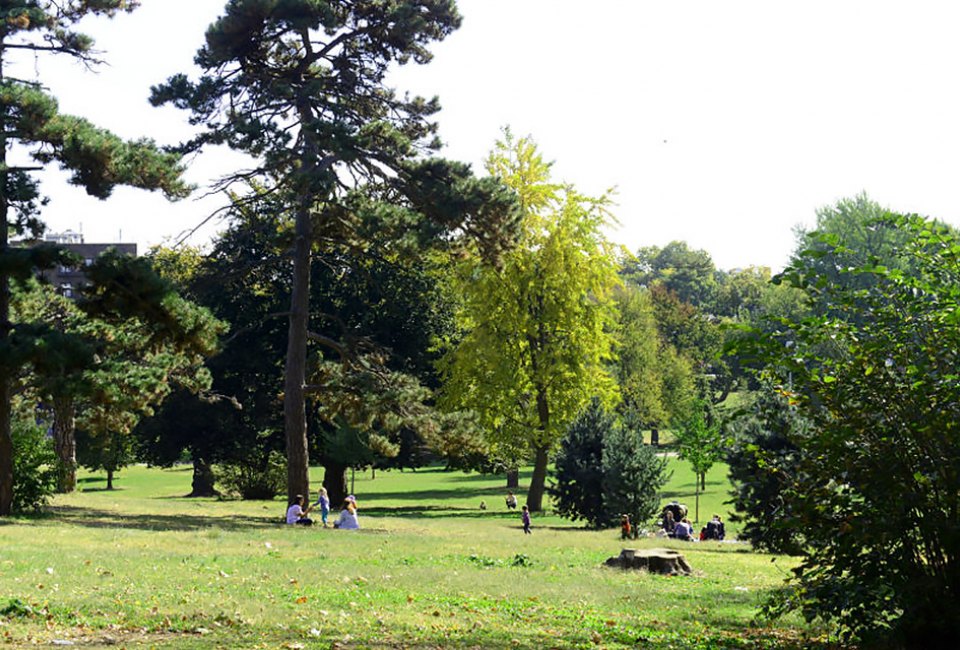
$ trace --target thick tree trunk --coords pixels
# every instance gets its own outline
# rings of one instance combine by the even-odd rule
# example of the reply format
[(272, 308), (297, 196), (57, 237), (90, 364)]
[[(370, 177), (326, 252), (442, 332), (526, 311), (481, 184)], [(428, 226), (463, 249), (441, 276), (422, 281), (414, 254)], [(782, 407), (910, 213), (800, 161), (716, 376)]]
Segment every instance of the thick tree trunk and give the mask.
[(651, 430), (651, 445), (655, 447), (659, 447), (659, 431), (656, 427)]
[[(6, 371), (0, 371), (0, 516), (11, 515), (13, 500), (13, 443), (11, 433), (11, 402), (10, 379)], [(3, 329), (5, 315), (0, 312), (0, 329)], [(3, 278), (4, 283), (7, 278)]]
[(284, 411), (285, 421), (287, 464), (287, 495), (290, 503), (297, 494), (307, 496), (309, 492), (309, 465), (304, 387), (305, 383), (310, 274), (311, 225), (308, 205), (303, 204), (298, 210), (296, 218), (293, 270), (293, 281), (289, 322), (288, 344), (285, 371)]
[(193, 461), (192, 489), (188, 497), (205, 497), (216, 496), (218, 493), (215, 487), (215, 477), (211, 466), (206, 460), (194, 454)]
[(326, 489), (329, 497), (332, 511), (338, 512), (344, 500), (348, 495), (346, 474), (348, 467), (345, 465), (330, 462), (324, 463), (324, 474), (323, 485)]
[(57, 478), (57, 491), (61, 493), (69, 493), (75, 491), (77, 483), (77, 471), (75, 425), (75, 407), (73, 399), (69, 397), (58, 397), (53, 399), (53, 406), (54, 420), (53, 425), (55, 450), (58, 459)]
[[(7, 368), (0, 368), (0, 516), (11, 515), (13, 500), (13, 445), (11, 433), (11, 392), (12, 370)], [(8, 183), (6, 160), (6, 112), (0, 116), (0, 257), (9, 251), (8, 236), (8, 201), (5, 193)], [(4, 347), (10, 333), (10, 294), (8, 274), (4, 271), (5, 265), (0, 263), (0, 347)], [(0, 79), (2, 79), (2, 68), (0, 68)]]
[(545, 489), (545, 485), (548, 462), (549, 458), (548, 449), (542, 447), (535, 450), (535, 459), (534, 468), (528, 492), (527, 505), (532, 512), (539, 512), (543, 510), (542, 505)]
[(506, 487), (509, 489), (515, 489), (519, 488), (519, 468), (514, 468), (512, 469), (508, 469), (506, 473)]
[(113, 480), (114, 474), (114, 470), (110, 469), (107, 469), (107, 479), (106, 490), (113, 490), (114, 488)]

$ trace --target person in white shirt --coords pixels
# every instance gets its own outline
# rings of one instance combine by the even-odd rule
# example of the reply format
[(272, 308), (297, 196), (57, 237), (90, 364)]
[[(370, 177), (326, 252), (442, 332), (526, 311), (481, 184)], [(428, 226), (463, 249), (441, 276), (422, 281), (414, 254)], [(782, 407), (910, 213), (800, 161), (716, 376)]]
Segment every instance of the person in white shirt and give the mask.
[(313, 521), (307, 516), (312, 506), (308, 507), (304, 510), (304, 498), (301, 494), (296, 496), (288, 508), (286, 516), (286, 524), (312, 525)]
[(360, 527), (356, 512), (356, 508), (353, 501), (348, 498), (344, 501), (342, 509), (336, 522), (334, 522), (334, 528), (341, 529), (359, 529)]

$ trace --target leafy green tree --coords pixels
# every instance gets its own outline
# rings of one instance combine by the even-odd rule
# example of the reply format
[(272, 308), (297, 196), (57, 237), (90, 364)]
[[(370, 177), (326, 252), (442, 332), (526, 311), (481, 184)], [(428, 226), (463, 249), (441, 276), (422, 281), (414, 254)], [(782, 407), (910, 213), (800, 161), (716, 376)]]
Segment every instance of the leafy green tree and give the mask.
[(674, 421), (673, 431), (677, 441), (679, 458), (690, 463), (695, 475), (695, 522), (699, 522), (699, 498), (701, 490), (705, 488), (705, 475), (721, 457), (723, 452), (723, 437), (720, 424), (712, 412), (708, 403), (701, 400), (694, 400), (687, 403), (681, 413)]
[[(870, 262), (847, 269), (851, 281), (836, 282), (819, 274), (820, 253), (801, 254), (786, 270), (783, 279), (805, 290), (822, 309), (805, 319), (782, 321), (775, 332), (758, 332), (742, 352), (766, 363), (764, 374), (811, 425), (786, 431), (787, 440), (800, 450), (795, 468), (779, 491), (787, 507), (772, 525), (803, 529), (805, 547), (790, 588), (767, 606), (770, 614), (800, 609), (806, 617), (838, 622), (842, 630), (866, 644), (895, 642), (905, 647), (935, 646), (960, 634), (960, 607), (956, 587), (960, 582), (960, 467), (956, 451), (960, 446), (960, 391), (956, 371), (960, 336), (957, 321), (960, 304), (960, 243), (945, 227), (918, 217), (885, 216), (880, 225), (909, 235), (901, 254), (910, 256), (909, 266), (897, 268)], [(836, 244), (833, 254), (844, 255), (844, 244)]]
[(598, 399), (594, 399), (578, 418), (573, 422), (561, 440), (554, 464), (553, 481), (550, 490), (555, 509), (560, 516), (575, 521), (582, 519), (596, 529), (610, 524), (611, 518), (605, 503), (603, 485), (604, 472), (603, 467), (604, 442), (615, 426), (613, 416), (606, 411)]
[[(612, 352), (615, 312), (612, 291), (619, 284), (617, 250), (602, 234), (608, 219), (608, 197), (592, 198), (550, 182), (550, 168), (529, 138), (514, 139), (508, 131), (488, 158), (487, 167), (518, 194), (524, 217), (520, 240), (516, 248), (505, 255), (500, 265), (492, 266), (472, 257), (464, 260), (458, 270), (457, 287), (463, 300), (459, 316), (464, 336), (448, 354), (443, 365), (445, 379), (443, 402), (448, 407), (474, 410), (489, 433), (494, 453), (516, 467), (523, 458), (533, 455), (534, 469), (526, 503), (533, 512), (541, 509), (549, 458), (563, 433), (593, 395), (609, 405), (616, 397), (616, 385), (607, 368)], [(509, 456), (523, 452), (521, 459)]]
[(660, 286), (676, 295), (681, 302), (696, 306), (707, 313), (714, 313), (714, 305), (718, 288), (718, 271), (707, 251), (690, 249), (686, 242), (674, 241), (662, 248), (652, 246), (639, 249), (634, 259), (625, 265), (624, 272), (626, 279), (638, 285), (650, 288)]
[(491, 256), (507, 243), (515, 218), (513, 199), (495, 182), (474, 180), (468, 167), (421, 156), (440, 147), (431, 117), (440, 109), (436, 100), (398, 96), (384, 84), (390, 65), (430, 61), (429, 44), (445, 37), (461, 24), (453, 0), (291, 0), (230, 0), (222, 17), (212, 24), (194, 61), (204, 72), (197, 83), (180, 74), (153, 90), (154, 104), (171, 103), (192, 113), (191, 120), (206, 127), (184, 150), (224, 144), (254, 157), (253, 168), (238, 173), (224, 182), (254, 179), (285, 208), (277, 213), (292, 221), (292, 276), (283, 396), (289, 496), (307, 493), (309, 461), (304, 387), (307, 375), (308, 340), (324, 341), (310, 333), (310, 263), (315, 246), (328, 252), (346, 246), (362, 249), (373, 233), (393, 232), (395, 244), (442, 244), (466, 234)]
[(781, 518), (789, 518), (791, 504), (785, 497), (786, 486), (791, 482), (800, 466), (799, 457), (801, 450), (791, 441), (811, 435), (810, 425), (788, 401), (786, 396), (766, 386), (759, 391), (750, 405), (731, 419), (728, 426), (731, 436), (731, 444), (726, 457), (733, 490), (733, 504), (736, 511), (730, 520), (742, 523), (738, 538), (748, 541), (756, 548), (775, 553), (800, 554), (803, 547), (803, 530), (796, 527), (776, 524)]
[(654, 306), (648, 290), (628, 284), (615, 292), (618, 318), (615, 371), (621, 397), (618, 409), (628, 427), (639, 430), (651, 429), (651, 442), (658, 445), (659, 429), (669, 425), (680, 407), (695, 396), (696, 386), (689, 361), (677, 353), (673, 345), (661, 336), (657, 324)]
[[(40, 196), (38, 183), (31, 173), (54, 163), (71, 173), (70, 182), (84, 188), (88, 194), (105, 200), (117, 184), (162, 191), (170, 198), (184, 197), (190, 190), (180, 179), (182, 169), (177, 155), (162, 151), (147, 139), (127, 142), (81, 118), (60, 113), (56, 100), (43, 90), (42, 79), (14, 78), (8, 71), (18, 57), (65, 56), (91, 66), (97, 63), (92, 53), (93, 40), (74, 29), (87, 16), (110, 16), (133, 9), (140, 3), (129, 0), (65, 0), (61, 1), (25, 0), (0, 3), (4, 22), (0, 35), (0, 515), (10, 514), (13, 500), (13, 454), (11, 434), (11, 394), (13, 377), (47, 337), (56, 337), (40, 323), (13, 325), (10, 320), (10, 281), (29, 278), (34, 269), (46, 267), (66, 258), (45, 246), (23, 249), (10, 247), (9, 235), (38, 234), (42, 229), (38, 211), (45, 201)], [(19, 154), (30, 155), (30, 165), (15, 159)]]

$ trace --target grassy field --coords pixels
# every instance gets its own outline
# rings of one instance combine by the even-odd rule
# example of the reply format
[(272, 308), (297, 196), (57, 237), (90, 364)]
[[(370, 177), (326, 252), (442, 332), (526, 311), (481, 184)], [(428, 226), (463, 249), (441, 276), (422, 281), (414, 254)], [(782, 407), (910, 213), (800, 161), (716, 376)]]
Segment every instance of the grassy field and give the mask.
[[(826, 646), (824, 631), (790, 619), (769, 626), (753, 623), (756, 605), (766, 591), (780, 585), (791, 561), (753, 553), (745, 545), (644, 540), (630, 546), (670, 546), (682, 549), (695, 571), (690, 577), (666, 577), (607, 569), (601, 564), (623, 547), (617, 531), (587, 531), (551, 515), (534, 517), (534, 534), (523, 535), (518, 514), (505, 511), (503, 479), (434, 469), (357, 475), (354, 489), (360, 501), (361, 531), (281, 526), (284, 503), (184, 499), (190, 480), (189, 469), (162, 470), (133, 467), (119, 474), (116, 491), (106, 491), (99, 476), (83, 476), (81, 492), (56, 498), (47, 516), (0, 521), (0, 635), (7, 646), (155, 647), (160, 648), (352, 648), (356, 647), (465, 648), (776, 648)], [(700, 519), (722, 510), (727, 488), (722, 467), (710, 473)], [(664, 495), (692, 505), (693, 476), (674, 460), (675, 473)]]

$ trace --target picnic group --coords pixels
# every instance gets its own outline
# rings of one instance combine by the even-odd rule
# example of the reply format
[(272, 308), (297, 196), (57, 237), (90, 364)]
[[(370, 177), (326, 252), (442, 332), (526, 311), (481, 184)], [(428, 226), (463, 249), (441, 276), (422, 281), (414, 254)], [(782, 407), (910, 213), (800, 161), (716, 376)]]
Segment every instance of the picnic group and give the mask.
[[(326, 488), (321, 487), (318, 492), (318, 497), (316, 502), (309, 505), (305, 505), (305, 497), (301, 495), (296, 495), (289, 504), (286, 515), (286, 523), (290, 525), (312, 526), (315, 521), (307, 515), (315, 508), (319, 508), (321, 524), (325, 528), (330, 526), (329, 517), (331, 509), (329, 497)], [(338, 517), (332, 524), (334, 529), (355, 530), (360, 528), (357, 512), (357, 501), (355, 495), (350, 495), (345, 498)]]

